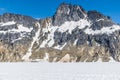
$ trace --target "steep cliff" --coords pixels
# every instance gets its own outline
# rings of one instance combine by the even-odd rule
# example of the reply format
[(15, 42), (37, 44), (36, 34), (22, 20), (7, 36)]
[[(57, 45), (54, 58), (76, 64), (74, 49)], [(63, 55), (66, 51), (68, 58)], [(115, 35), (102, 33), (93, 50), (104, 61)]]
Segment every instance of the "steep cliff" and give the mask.
[(120, 61), (120, 25), (118, 25), (112, 21), (112, 19), (108, 16), (106, 16), (97, 11), (85, 11), (81, 6), (63, 3), (58, 7), (58, 8), (54, 15), (51, 17), (43, 19), (37, 20), (31, 17), (17, 14), (7, 13), (4, 14), (0, 16), (0, 61), (39, 61), (60, 62), (94, 62), (101, 61), (105, 62), (112, 61)]

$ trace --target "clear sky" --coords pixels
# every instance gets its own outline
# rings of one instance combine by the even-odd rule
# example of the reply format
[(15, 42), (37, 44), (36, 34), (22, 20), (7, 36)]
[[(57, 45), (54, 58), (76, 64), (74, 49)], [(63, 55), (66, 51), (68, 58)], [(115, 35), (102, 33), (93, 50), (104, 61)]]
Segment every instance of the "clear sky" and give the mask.
[(81, 5), (84, 9), (88, 11), (89, 10), (96, 10), (104, 14), (112, 17), (113, 21), (118, 22), (116, 23), (120, 23), (120, 0), (0, 0), (0, 14), (2, 14), (6, 12), (21, 14), (31, 16), (35, 18), (43, 18), (52, 16), (55, 12), (57, 8), (60, 4), (60, 3), (64, 2), (69, 3)]

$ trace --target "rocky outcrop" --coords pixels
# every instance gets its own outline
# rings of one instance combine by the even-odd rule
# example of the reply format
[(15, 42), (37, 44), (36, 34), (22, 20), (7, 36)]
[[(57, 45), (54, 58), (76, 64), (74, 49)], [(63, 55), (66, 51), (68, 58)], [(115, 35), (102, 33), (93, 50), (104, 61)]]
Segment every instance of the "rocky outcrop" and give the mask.
[(81, 6), (63, 3), (58, 7), (58, 8), (55, 14), (51, 17), (43, 19), (37, 20), (31, 17), (17, 14), (7, 13), (4, 14), (0, 16), (0, 61), (2, 62), (25, 61), (39, 61), (60, 62), (95, 62), (99, 61), (106, 62), (113, 60), (116, 61), (120, 61), (120, 31), (120, 26), (113, 22), (111, 18), (110, 17), (100, 13), (101, 12), (93, 11), (85, 11)]
[(81, 6), (75, 5), (70, 4), (62, 3), (58, 8), (54, 16), (53, 17), (53, 25), (56, 26), (58, 25), (59, 26), (65, 22), (66, 21), (77, 21), (81, 19), (85, 18), (87, 13), (86, 12)]

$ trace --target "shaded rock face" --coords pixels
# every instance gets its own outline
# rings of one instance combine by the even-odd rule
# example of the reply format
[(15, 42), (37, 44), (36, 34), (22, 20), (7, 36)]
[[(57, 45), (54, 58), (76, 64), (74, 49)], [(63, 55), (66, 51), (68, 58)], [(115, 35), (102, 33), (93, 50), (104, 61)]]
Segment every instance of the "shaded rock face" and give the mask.
[(54, 16), (53, 17), (53, 25), (56, 26), (58, 25), (59, 26), (65, 22), (66, 21), (77, 21), (86, 17), (84, 16), (87, 14), (85, 10), (80, 6), (70, 4), (62, 3), (58, 8)]
[(95, 30), (99, 30), (104, 27), (109, 27), (113, 25), (114, 24), (110, 18), (109, 16), (106, 16), (96, 11), (88, 11), (87, 15), (88, 15), (89, 20), (90, 18), (90, 22), (91, 20), (93, 24), (91, 26), (92, 29)]
[[(36, 21), (36, 20), (31, 17), (27, 16), (20, 15), (18, 14), (6, 13), (0, 16), (0, 22), (1, 22), (0, 26), (0, 30), (1, 32), (0, 37), (1, 41), (3, 41), (7, 43), (15, 43), (14, 41), (18, 39), (19, 38), (24, 39), (22, 40), (24, 44), (25, 41), (25, 43), (29, 41), (31, 40), (29, 39), (33, 39), (30, 37), (34, 36), (34, 32), (36, 31), (36, 27), (35, 29), (34, 25)], [(33, 27), (33, 30), (30, 31), (30, 29), (32, 29)], [(21, 42), (21, 41), (19, 42), (20, 44)]]
[(120, 25), (118, 25), (111, 20), (109, 16), (106, 16), (96, 11), (85, 11), (81, 6), (63, 3), (58, 7), (58, 8), (54, 16), (48, 18), (37, 20), (31, 17), (18, 14), (6, 13), (0, 16), (0, 60), (1, 62), (5, 62), (10, 61), (10, 62), (17, 61), (40, 61), (59, 62), (95, 62), (100, 61), (104, 62), (113, 61), (120, 61)]
[(107, 19), (109, 18), (99, 12), (95, 11), (88, 11), (87, 14), (90, 20), (95, 21), (102, 18), (103, 19)]
[(11, 21), (15, 21), (20, 24), (23, 24), (25, 26), (32, 26), (34, 24), (36, 20), (34, 18), (27, 16), (25, 16), (18, 14), (6, 13), (1, 16), (0, 17), (0, 22), (6, 22)]

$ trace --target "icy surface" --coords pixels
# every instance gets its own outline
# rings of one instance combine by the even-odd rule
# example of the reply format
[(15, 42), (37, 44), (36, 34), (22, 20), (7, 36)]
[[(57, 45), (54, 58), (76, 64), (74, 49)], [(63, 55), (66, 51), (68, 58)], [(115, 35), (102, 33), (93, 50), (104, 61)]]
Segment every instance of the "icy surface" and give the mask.
[(120, 64), (118, 63), (108, 62), (110, 63), (46, 63), (48, 62), (42, 63), (42, 62), (40, 63), (0, 63), (0, 80), (120, 80)]

